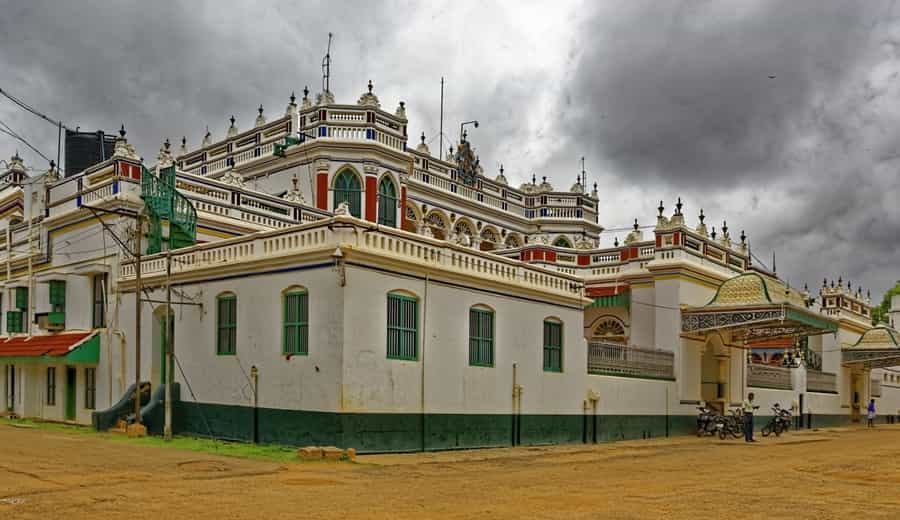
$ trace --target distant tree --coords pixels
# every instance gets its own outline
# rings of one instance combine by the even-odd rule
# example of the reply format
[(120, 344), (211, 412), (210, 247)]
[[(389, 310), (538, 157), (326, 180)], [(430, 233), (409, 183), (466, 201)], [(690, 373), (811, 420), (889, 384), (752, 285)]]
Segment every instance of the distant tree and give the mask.
[[(881, 303), (873, 309), (872, 318), (873, 325), (877, 325), (881, 323), (889, 323), (889, 317), (888, 313), (890, 309), (891, 300), (894, 295), (900, 294), (900, 280), (898, 280), (895, 286), (887, 291), (883, 298)], [(895, 325), (900, 326), (900, 324), (896, 324)]]

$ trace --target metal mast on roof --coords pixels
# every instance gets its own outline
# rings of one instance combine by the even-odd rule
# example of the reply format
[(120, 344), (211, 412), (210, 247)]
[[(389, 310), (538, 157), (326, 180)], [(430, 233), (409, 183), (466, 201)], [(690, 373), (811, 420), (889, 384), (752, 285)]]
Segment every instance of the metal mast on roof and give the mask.
[(333, 34), (329, 32), (328, 37), (328, 45), (327, 49), (326, 54), (322, 61), (323, 77), (323, 92), (329, 92), (330, 84), (330, 66), (331, 62), (330, 53), (330, 48), (332, 40)]

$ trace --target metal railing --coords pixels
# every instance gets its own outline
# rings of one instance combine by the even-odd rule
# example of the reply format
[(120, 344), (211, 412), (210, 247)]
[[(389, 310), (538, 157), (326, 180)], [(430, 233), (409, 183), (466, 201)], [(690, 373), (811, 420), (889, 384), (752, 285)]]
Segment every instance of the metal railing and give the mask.
[(589, 374), (626, 376), (667, 379), (674, 379), (674, 353), (669, 351), (644, 349), (617, 344), (600, 342), (590, 342), (588, 346), (587, 370)]
[(792, 390), (793, 388), (791, 369), (782, 367), (758, 364), (747, 364), (747, 385), (752, 387), (767, 388), (785, 390)]
[(837, 393), (837, 376), (835, 373), (823, 372), (819, 370), (807, 369), (806, 375), (807, 379), (807, 391), (811, 392)]

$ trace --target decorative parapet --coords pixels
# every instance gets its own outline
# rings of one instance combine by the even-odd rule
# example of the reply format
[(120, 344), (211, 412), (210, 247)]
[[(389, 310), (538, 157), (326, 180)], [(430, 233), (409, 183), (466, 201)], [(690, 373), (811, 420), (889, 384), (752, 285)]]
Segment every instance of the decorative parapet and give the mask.
[(747, 385), (752, 387), (785, 390), (792, 390), (793, 386), (790, 368), (786, 368), (767, 365), (755, 364), (747, 364)]
[(590, 342), (588, 346), (587, 373), (591, 374), (634, 377), (656, 379), (669, 379), (674, 380), (674, 353), (670, 351), (644, 349), (617, 344), (600, 342)]
[(807, 369), (806, 373), (807, 389), (808, 392), (830, 393), (837, 393), (837, 375), (833, 373)]

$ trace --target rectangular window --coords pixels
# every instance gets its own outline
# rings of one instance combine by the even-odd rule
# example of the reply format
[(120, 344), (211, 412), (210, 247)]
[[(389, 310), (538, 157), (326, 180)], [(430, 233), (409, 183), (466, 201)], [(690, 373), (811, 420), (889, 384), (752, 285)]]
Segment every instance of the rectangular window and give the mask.
[(308, 293), (299, 291), (285, 294), (284, 299), (283, 354), (289, 354), (308, 355)]
[(96, 403), (96, 368), (85, 368), (85, 409), (95, 409)]
[(15, 301), (17, 309), (23, 311), (27, 311), (28, 305), (28, 287), (15, 287)]
[(562, 372), (562, 323), (554, 321), (544, 321), (543, 326), (543, 367), (544, 371), (557, 372)]
[(222, 355), (232, 355), (236, 353), (236, 296), (230, 295), (217, 298), (217, 354)]
[(469, 335), (469, 364), (475, 366), (481, 366), (490, 367), (494, 365), (494, 314), (491, 310), (472, 308), (470, 312)]
[(7, 325), (7, 333), (20, 333), (24, 332), (24, 326), (23, 311), (7, 311), (6, 315)]
[(389, 294), (387, 298), (387, 357), (391, 359), (410, 360), (417, 360), (418, 318), (417, 300), (411, 297), (395, 294)]
[(49, 283), (49, 304), (50, 302), (52, 312), (65, 312), (66, 290), (66, 282), (59, 280), (51, 280)]
[(47, 391), (46, 401), (47, 406), (54, 406), (56, 399), (56, 367), (48, 367), (47, 370), (46, 393)]
[(102, 328), (106, 326), (105, 318), (106, 306), (106, 292), (108, 280), (108, 273), (102, 273), (94, 276), (92, 280), (92, 328)]

